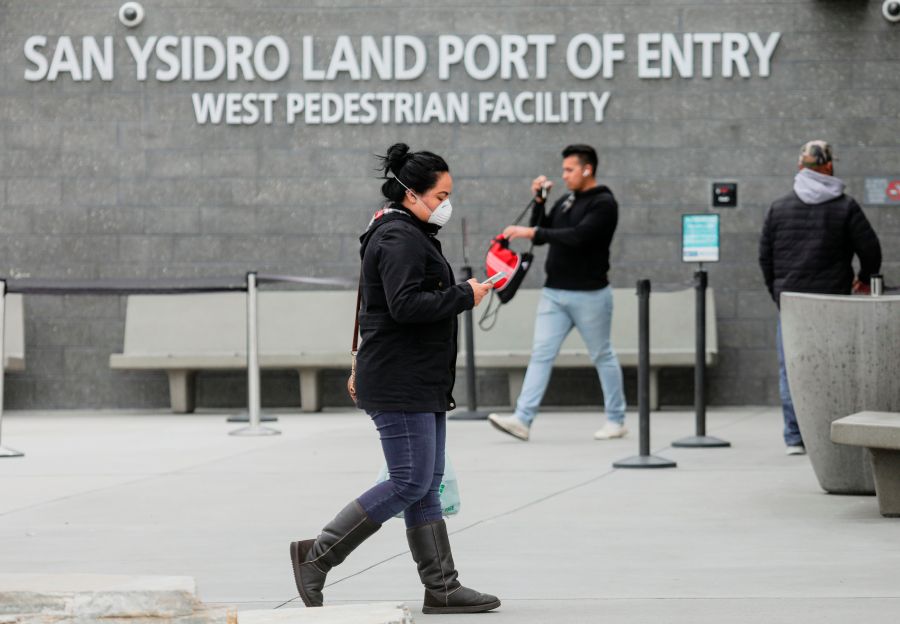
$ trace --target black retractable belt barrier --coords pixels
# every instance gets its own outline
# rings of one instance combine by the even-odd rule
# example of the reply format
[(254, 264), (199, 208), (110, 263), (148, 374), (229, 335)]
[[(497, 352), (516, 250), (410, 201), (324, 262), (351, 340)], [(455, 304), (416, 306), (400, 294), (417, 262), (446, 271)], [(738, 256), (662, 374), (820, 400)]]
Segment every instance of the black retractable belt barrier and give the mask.
[[(281, 432), (260, 425), (261, 422), (274, 422), (278, 420), (274, 415), (262, 412), (261, 405), (260, 375), (258, 360), (258, 336), (251, 338), (251, 332), (258, 331), (257, 311), (257, 301), (256, 292), (260, 284), (289, 283), (311, 285), (340, 285), (353, 286), (353, 281), (331, 278), (321, 278), (252, 272), (247, 274), (243, 289), (247, 289), (248, 321), (248, 411), (234, 414), (227, 419), (228, 422), (241, 423), (249, 423), (247, 427), (232, 431), (230, 435), (275, 435)], [(252, 361), (255, 356), (255, 363)]]
[(0, 279), (0, 457), (22, 457), (23, 453), (2, 446), (2, 425), (5, 371), (4, 339), (6, 294), (49, 295), (123, 295), (146, 294), (180, 294), (242, 291), (247, 293), (248, 387), (248, 418), (250, 426), (231, 433), (235, 435), (273, 435), (281, 432), (259, 426), (259, 376), (257, 312), (257, 283), (284, 282), (317, 285), (348, 286), (354, 282), (340, 278), (321, 278), (298, 276), (249, 273), (243, 278), (228, 277), (159, 279), (64, 280), (36, 278)]
[(695, 435), (682, 438), (673, 442), (672, 447), (689, 448), (700, 448), (731, 447), (730, 442), (711, 436), (706, 435), (706, 298), (708, 282), (708, 275), (701, 267), (694, 275), (694, 283), (696, 294), (695, 362)]
[(676, 462), (650, 454), (650, 325), (649, 321), (650, 311), (650, 299), (651, 285), (650, 280), (642, 279), (637, 282), (637, 295), (639, 299), (639, 312), (638, 317), (639, 331), (638, 390), (639, 416), (639, 455), (612, 463), (614, 468), (676, 468)]

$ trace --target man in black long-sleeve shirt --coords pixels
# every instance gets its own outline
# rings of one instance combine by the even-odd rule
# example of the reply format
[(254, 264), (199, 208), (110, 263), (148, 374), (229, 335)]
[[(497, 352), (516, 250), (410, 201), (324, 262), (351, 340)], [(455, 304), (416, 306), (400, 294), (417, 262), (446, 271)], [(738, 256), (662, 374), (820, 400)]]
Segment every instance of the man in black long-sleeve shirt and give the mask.
[(494, 427), (521, 440), (529, 440), (531, 424), (536, 416), (550, 377), (555, 359), (563, 342), (574, 326), (581, 334), (601, 380), (607, 421), (594, 435), (595, 439), (605, 440), (624, 436), (627, 432), (624, 426), (625, 406), (621, 368), (611, 345), (612, 291), (607, 276), (609, 269), (609, 249), (617, 224), (618, 206), (610, 189), (597, 183), (595, 176), (597, 161), (596, 151), (588, 145), (571, 145), (563, 150), (562, 177), (570, 192), (554, 204), (549, 213), (545, 213), (541, 190), (553, 186), (543, 175), (531, 183), (537, 202), (530, 227), (508, 226), (502, 234), (508, 239), (523, 238), (532, 240), (536, 245), (549, 244), (546, 266), (546, 279), (537, 313), (532, 353), (515, 413), (509, 416), (490, 415), (489, 420)]
[[(759, 262), (767, 288), (778, 306), (781, 292), (797, 292), (848, 295), (852, 292), (867, 291), (870, 276), (879, 271), (882, 258), (879, 240), (858, 203), (844, 192), (844, 182), (834, 176), (832, 149), (826, 141), (816, 140), (803, 145), (798, 163), (799, 170), (795, 177), (793, 192), (775, 201), (767, 212), (759, 244)], [(788, 386), (779, 320), (776, 342), (779, 361), (780, 389), (784, 420), (784, 437), (788, 455), (802, 455), (805, 451)], [(852, 263), (854, 255), (860, 260), (860, 273), (855, 277)]]

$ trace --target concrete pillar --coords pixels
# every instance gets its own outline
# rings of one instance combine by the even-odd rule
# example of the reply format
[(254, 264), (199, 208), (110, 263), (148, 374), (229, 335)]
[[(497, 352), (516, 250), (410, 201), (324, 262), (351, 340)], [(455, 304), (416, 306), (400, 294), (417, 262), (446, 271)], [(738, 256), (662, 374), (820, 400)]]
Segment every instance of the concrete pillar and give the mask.
[(315, 369), (299, 369), (301, 408), (303, 412), (316, 412), (321, 411), (322, 407), (321, 403), (320, 380), (319, 370)]
[(507, 372), (508, 377), (509, 395), (510, 406), (515, 409), (516, 404), (523, 387), (526, 369), (509, 369)]
[(171, 408), (174, 413), (192, 413), (195, 408), (195, 371), (181, 370), (168, 370), (168, 374)]

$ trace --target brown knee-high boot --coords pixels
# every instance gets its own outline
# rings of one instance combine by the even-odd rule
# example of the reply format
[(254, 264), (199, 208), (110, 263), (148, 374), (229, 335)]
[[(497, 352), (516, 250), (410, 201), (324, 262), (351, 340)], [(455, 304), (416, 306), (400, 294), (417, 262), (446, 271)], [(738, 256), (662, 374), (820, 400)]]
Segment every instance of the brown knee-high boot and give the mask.
[(322, 606), (323, 602), (322, 590), (324, 586), (327, 573), (335, 566), (343, 562), (347, 555), (382, 526), (371, 521), (356, 500), (349, 504), (330, 522), (324, 527), (320, 535), (314, 540), (307, 540), (291, 543), (290, 550), (294, 577), (298, 591), (306, 607)]
[(428, 614), (451, 613), (472, 613), (488, 611), (499, 607), (502, 602), (495, 596), (481, 593), (460, 584), (451, 553), (448, 535), (444, 519), (416, 527), (407, 530), (407, 538), (413, 558), (417, 564), (419, 575), (425, 589), (423, 613)]

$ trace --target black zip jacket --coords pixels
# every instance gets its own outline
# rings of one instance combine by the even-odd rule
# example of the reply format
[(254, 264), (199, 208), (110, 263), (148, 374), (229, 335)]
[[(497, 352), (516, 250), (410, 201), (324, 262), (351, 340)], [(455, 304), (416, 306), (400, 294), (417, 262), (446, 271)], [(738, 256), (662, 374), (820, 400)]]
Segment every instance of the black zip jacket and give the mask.
[(360, 343), (357, 358), (356, 386), (358, 407), (370, 411), (444, 412), (455, 408), (452, 390), (454, 385), (457, 353), (457, 314), (474, 307), (474, 293), (466, 282), (458, 284), (435, 236), (440, 228), (420, 221), (403, 207), (391, 206), (396, 210), (375, 219), (361, 239), (362, 270), (361, 274)]
[(617, 225), (618, 215), (618, 205), (609, 187), (600, 185), (582, 192), (574, 192), (574, 202), (566, 209), (568, 194), (557, 201), (547, 215), (544, 210), (544, 204), (535, 204), (530, 226), (538, 226), (533, 240), (535, 245), (550, 244), (545, 266), (546, 276), (545, 287), (572, 290), (597, 290), (608, 286), (609, 250)]
[(827, 294), (850, 294), (854, 277), (852, 262), (854, 254), (860, 258), (859, 280), (867, 284), (871, 275), (879, 271), (882, 259), (879, 240), (862, 210), (853, 198), (843, 195), (823, 203), (811, 205), (802, 202), (794, 192), (774, 202), (767, 212), (759, 244), (759, 262), (767, 288), (777, 305), (782, 292), (797, 292)]

